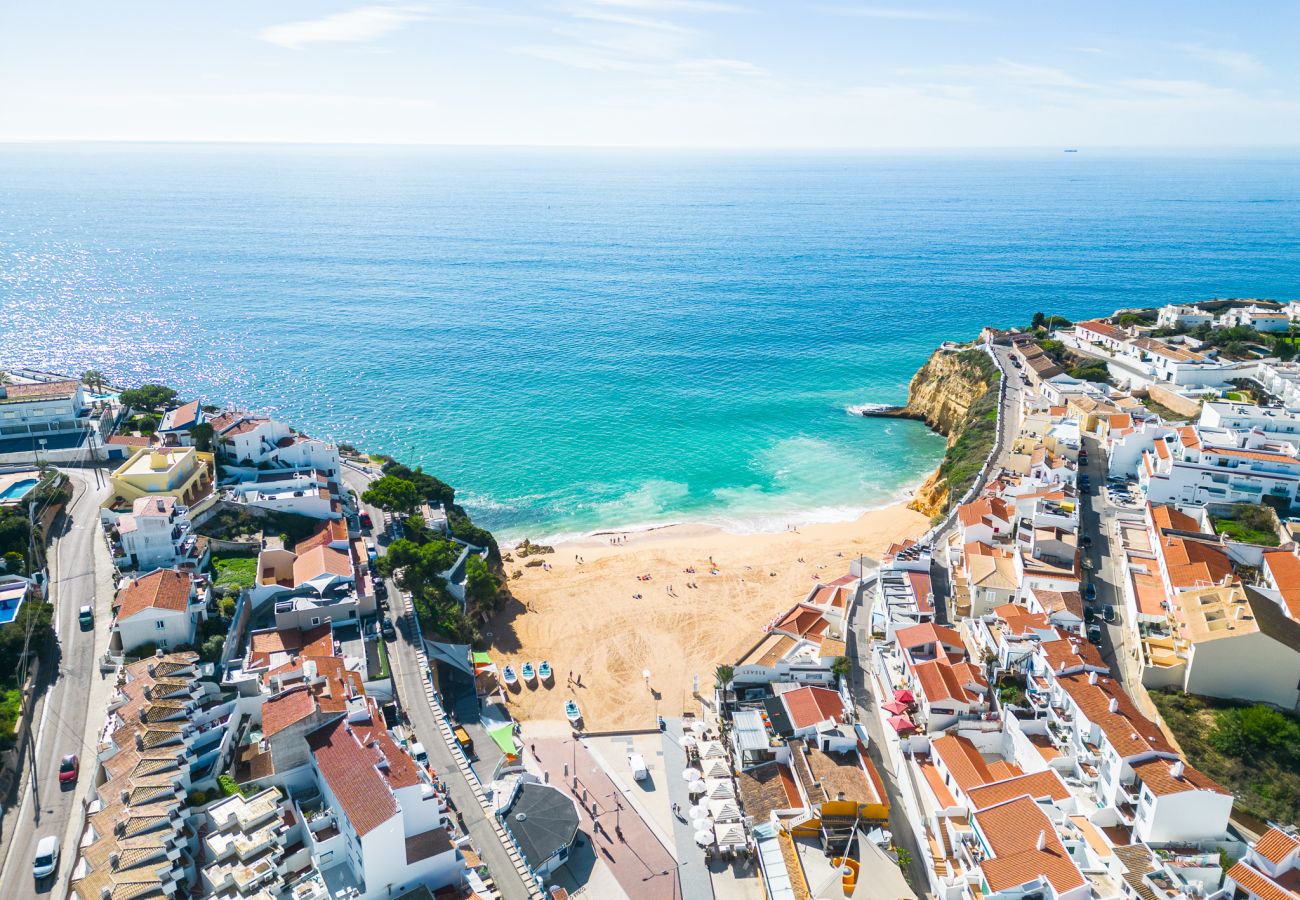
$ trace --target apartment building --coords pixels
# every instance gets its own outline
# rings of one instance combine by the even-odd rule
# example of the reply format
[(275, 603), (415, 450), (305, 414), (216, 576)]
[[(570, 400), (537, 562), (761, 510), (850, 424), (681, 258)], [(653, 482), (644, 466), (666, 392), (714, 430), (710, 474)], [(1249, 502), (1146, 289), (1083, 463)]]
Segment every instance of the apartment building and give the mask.
[(198, 624), (205, 618), (210, 593), (205, 579), (198, 579), (190, 573), (172, 569), (158, 569), (124, 583), (114, 599), (110, 646), (114, 651), (127, 654), (146, 644), (165, 649), (193, 644)]
[(203, 567), (206, 555), (192, 529), (188, 507), (178, 503), (174, 496), (146, 496), (135, 499), (129, 513), (104, 512), (105, 524), (112, 529), (116, 539), (115, 561), (119, 566), (146, 572), (159, 568), (177, 568), (187, 566), (196, 570)]

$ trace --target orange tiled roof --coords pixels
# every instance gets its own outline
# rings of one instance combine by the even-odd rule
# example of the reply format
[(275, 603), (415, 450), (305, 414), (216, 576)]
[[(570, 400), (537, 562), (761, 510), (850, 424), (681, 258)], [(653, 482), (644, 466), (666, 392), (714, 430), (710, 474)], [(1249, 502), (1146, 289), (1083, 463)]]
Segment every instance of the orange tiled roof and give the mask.
[(1206, 452), (1233, 457), (1250, 459), (1258, 461), (1283, 463), (1289, 465), (1300, 465), (1300, 459), (1285, 454), (1232, 448), (1214, 447), (1208, 448)]
[(397, 803), (378, 767), (380, 756), (375, 747), (362, 745), (360, 738), (361, 730), (348, 725), (345, 719), (341, 718), (311, 733), (308, 741), (319, 769), (358, 836), (363, 836), (400, 813)]
[(974, 809), (982, 810), (1022, 796), (1028, 796), (1036, 800), (1047, 798), (1057, 802), (1065, 800), (1071, 796), (1069, 791), (1058, 775), (1050, 769), (1015, 777), (973, 788), (968, 793)]
[(932, 623), (923, 623), (896, 630), (895, 637), (899, 647), (908, 649), (930, 643), (936, 643), (942, 646), (964, 647), (960, 634), (954, 629), (945, 626)]
[(1207, 791), (1227, 795), (1227, 791), (1206, 775), (1188, 764), (1183, 763), (1183, 775), (1175, 778), (1171, 766), (1178, 761), (1159, 758), (1153, 758), (1145, 761), (1133, 763), (1131, 767), (1144, 784), (1157, 796), (1161, 796), (1195, 790)]
[(269, 738), (291, 725), (301, 721), (316, 712), (317, 706), (310, 690), (306, 685), (298, 685), (280, 693), (264, 701), (262, 715), (262, 726), (263, 736)]
[(1276, 827), (1272, 827), (1260, 837), (1252, 849), (1261, 857), (1276, 865), (1283, 863), (1290, 854), (1300, 849), (1300, 839), (1287, 833)]
[(314, 534), (295, 545), (294, 552), (300, 556), (317, 547), (339, 542), (347, 542), (349, 537), (346, 522), (342, 519), (330, 519), (323, 522), (321, 526)]
[(1300, 621), (1300, 559), (1288, 551), (1275, 551), (1264, 554), (1264, 564), (1277, 587), (1292, 619)]
[[(1119, 756), (1125, 758), (1147, 752), (1176, 753), (1175, 749), (1156, 724), (1142, 715), (1119, 684), (1107, 675), (1098, 676), (1096, 684), (1090, 684), (1086, 673), (1081, 672), (1057, 677), (1057, 681), (1076, 703), (1086, 718), (1100, 727)], [(1117, 711), (1110, 712), (1110, 704), (1114, 699)]]
[(353, 573), (351, 558), (348, 553), (328, 546), (318, 546), (297, 557), (293, 565), (294, 581), (299, 585), (325, 574), (346, 578), (352, 577)]
[(188, 608), (192, 585), (189, 575), (172, 569), (160, 569), (134, 580), (119, 592), (116, 599), (117, 619), (125, 619), (147, 609), (178, 611), (184, 611)]
[(1165, 537), (1159, 546), (1165, 561), (1170, 583), (1175, 589), (1196, 587), (1205, 583), (1218, 584), (1233, 574), (1233, 568), (1225, 552), (1218, 547), (1203, 542), (1174, 537)]
[(970, 740), (954, 734), (947, 733), (931, 742), (932, 753), (938, 756), (943, 762), (953, 780), (962, 791), (968, 792), (994, 780), (988, 765)]
[(837, 722), (843, 721), (844, 707), (839, 694), (835, 691), (819, 687), (805, 687), (792, 691), (784, 692), (781, 696), (794, 729), (806, 728), (828, 719), (833, 719)]
[(1296, 900), (1300, 893), (1284, 888), (1274, 880), (1244, 861), (1239, 861), (1226, 873), (1234, 882), (1252, 894), (1266, 900)]
[(932, 704), (947, 700), (954, 700), (969, 704), (981, 702), (982, 697), (964, 686), (969, 683), (986, 686), (985, 680), (976, 668), (965, 661), (953, 664), (942, 660), (935, 660), (912, 664), (911, 668), (928, 702)]
[[(1048, 817), (1029, 796), (1025, 796), (976, 813), (974, 817), (994, 856), (980, 864), (989, 889), (994, 892), (1009, 890), (1041, 878), (1046, 879), (1058, 894), (1078, 888), (1086, 883), (1083, 876), (1071, 860)], [(1043, 848), (1037, 849), (1041, 841)]]

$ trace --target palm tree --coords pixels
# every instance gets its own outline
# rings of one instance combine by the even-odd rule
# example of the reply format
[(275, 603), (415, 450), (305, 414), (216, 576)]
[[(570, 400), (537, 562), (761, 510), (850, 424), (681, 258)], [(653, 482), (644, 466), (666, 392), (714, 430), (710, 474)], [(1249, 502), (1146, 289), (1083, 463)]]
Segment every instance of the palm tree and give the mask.
[(104, 376), (100, 371), (91, 369), (82, 373), (81, 380), (85, 385), (93, 391), (99, 392), (104, 385)]
[(726, 690), (730, 683), (734, 674), (734, 667), (724, 664), (716, 667), (715, 674), (717, 685), (721, 690)]

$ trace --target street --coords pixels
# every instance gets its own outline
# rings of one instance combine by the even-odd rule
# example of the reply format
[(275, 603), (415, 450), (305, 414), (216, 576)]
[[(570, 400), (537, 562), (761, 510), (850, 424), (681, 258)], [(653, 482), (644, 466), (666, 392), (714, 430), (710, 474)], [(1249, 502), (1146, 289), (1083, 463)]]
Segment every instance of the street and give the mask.
[[(97, 487), (94, 470), (67, 470), (75, 495), (53, 527), (54, 534), (48, 552), (51, 600), (55, 607), (57, 668), (46, 669), (45, 689), (36, 694), (34, 713), (37, 729), (34, 772), (29, 754), (25, 757), (13, 806), (6, 809), (0, 828), (4, 864), (0, 876), (0, 897), (10, 900), (40, 896), (61, 896), (75, 858), (76, 836), (69, 832), (80, 822), (79, 805), (93, 778), (96, 750), (93, 735), (87, 740), (88, 703), (92, 681), (100, 677), (95, 661), (97, 635), (103, 635), (99, 645), (106, 648), (113, 593), (112, 564), (102, 538), (98, 512), (108, 489)], [(35, 884), (31, 872), (36, 843), (49, 833), (60, 837), (61, 855), (56, 875)], [(57, 773), (62, 756), (76, 752), (82, 762), (79, 780), (75, 786), (60, 786)], [(83, 631), (78, 623), (78, 608), (87, 602), (95, 604), (95, 628)], [(103, 710), (96, 710), (93, 733), (101, 726)]]
[[(467, 780), (457, 765), (454, 752), (442, 738), (434, 712), (426, 700), (423, 686), (424, 676), (416, 655), (414, 613), (404, 595), (390, 582), (390, 604), (398, 625), (398, 638), (389, 644), (392, 672), (399, 701), (439, 777), (447, 786), (452, 800), (473, 842), (505, 900), (528, 900), (533, 894), (520, 877), (505, 848)], [(368, 476), (346, 466), (343, 470), (343, 482), (360, 496), (369, 484)], [(375, 508), (362, 505), (380, 529), (384, 520), (383, 512)]]

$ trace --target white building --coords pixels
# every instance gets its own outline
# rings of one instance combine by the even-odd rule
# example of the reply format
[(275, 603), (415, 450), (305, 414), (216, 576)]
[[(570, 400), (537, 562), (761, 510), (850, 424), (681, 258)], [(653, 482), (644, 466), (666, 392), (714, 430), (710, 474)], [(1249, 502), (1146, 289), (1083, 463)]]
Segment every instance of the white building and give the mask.
[(265, 467), (320, 470), (333, 479), (338, 477), (340, 462), (337, 446), (295, 432), (286, 424), (277, 420), (244, 412), (233, 411), (223, 413), (211, 420), (219, 454), (234, 467), (250, 469)]
[(1231, 900), (1288, 900), (1297, 896), (1297, 886), (1300, 882), (1300, 839), (1292, 828), (1286, 831), (1274, 826), (1262, 835), (1244, 856), (1227, 872), (1222, 896)]
[(1285, 333), (1290, 329), (1291, 317), (1287, 310), (1252, 305), (1250, 306), (1233, 308), (1221, 315), (1217, 321), (1218, 327), (1248, 327), (1262, 333)]
[(201, 562), (196, 536), (192, 534), (188, 508), (180, 504), (171, 495), (136, 498), (130, 514), (115, 514), (109, 511), (103, 515), (117, 519), (115, 526), (121, 549), (119, 564), (144, 572), (160, 568), (175, 568), (188, 565), (198, 568)]
[[(1200, 505), (1215, 502), (1259, 503), (1264, 496), (1282, 499), (1294, 505), (1300, 477), (1300, 461), (1293, 445), (1280, 445), (1250, 440), (1248, 435), (1186, 427), (1177, 429), (1176, 440), (1154, 440), (1152, 450), (1144, 452), (1138, 473), (1139, 483), (1149, 502)], [(1236, 446), (1238, 439), (1249, 446)]]
[(1180, 328), (1189, 329), (1202, 325), (1208, 325), (1213, 323), (1214, 318), (1213, 314), (1202, 310), (1195, 306), (1187, 305), (1169, 304), (1160, 309), (1157, 319), (1157, 324), (1159, 328), (1174, 329)]
[(208, 597), (206, 588), (200, 593), (194, 580), (189, 574), (172, 569), (159, 569), (124, 584), (114, 600), (114, 616), (111, 626), (113, 644), (118, 651), (126, 654), (143, 645), (152, 644), (160, 648), (172, 648), (193, 643), (198, 623), (204, 618)]
[(1203, 404), (1198, 422), (1201, 427), (1242, 431), (1257, 431), (1266, 436), (1291, 441), (1300, 435), (1300, 409), (1262, 407), (1251, 404), (1228, 401), (1209, 401)]

